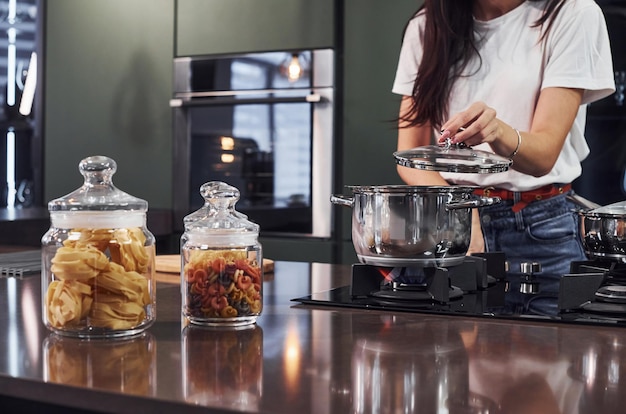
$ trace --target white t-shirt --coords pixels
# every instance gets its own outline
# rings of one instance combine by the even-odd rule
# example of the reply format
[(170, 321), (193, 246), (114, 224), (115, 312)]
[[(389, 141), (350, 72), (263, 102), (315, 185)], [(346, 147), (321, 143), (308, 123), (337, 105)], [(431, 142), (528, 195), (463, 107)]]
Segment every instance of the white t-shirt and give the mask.
[[(527, 1), (504, 15), (488, 21), (473, 20), (481, 59), (474, 58), (464, 71), (473, 75), (459, 78), (452, 87), (448, 109), (449, 116), (464, 110), (473, 102), (482, 101), (496, 110), (498, 118), (520, 131), (529, 131), (535, 106), (541, 90), (548, 87), (584, 88), (583, 101), (568, 137), (552, 171), (545, 176), (535, 177), (512, 170), (503, 173), (487, 174), (441, 173), (450, 183), (497, 187), (517, 191), (525, 191), (553, 183), (570, 183), (581, 174), (581, 162), (590, 152), (584, 136), (587, 104), (610, 95), (615, 89), (611, 52), (606, 25), (602, 11), (594, 0), (568, 0), (558, 14), (546, 42), (538, 42), (541, 35), (540, 27), (529, 27), (542, 16), (545, 1)], [(400, 54), (396, 77), (392, 89), (394, 93), (410, 96), (422, 53), (422, 33), (425, 20), (423, 13), (419, 13), (408, 25)], [(483, 143), (473, 148), (493, 152), (489, 144)]]

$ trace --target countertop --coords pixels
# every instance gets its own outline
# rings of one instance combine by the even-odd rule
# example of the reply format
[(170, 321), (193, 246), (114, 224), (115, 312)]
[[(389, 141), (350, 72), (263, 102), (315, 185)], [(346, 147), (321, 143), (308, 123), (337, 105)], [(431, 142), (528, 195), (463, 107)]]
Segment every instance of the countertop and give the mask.
[(165, 412), (342, 413), (448, 413), (602, 413), (620, 412), (626, 404), (626, 328), (592, 327), (544, 322), (499, 320), (310, 306), (292, 302), (293, 298), (349, 284), (350, 266), (278, 261), (264, 283), (264, 310), (256, 325), (248, 329), (207, 329), (189, 326), (181, 319), (179, 285), (159, 281), (157, 289), (157, 322), (143, 335), (133, 339), (83, 341), (51, 335), (41, 323), (40, 275), (0, 279), (0, 406), (35, 412), (69, 412), (84, 411), (126, 413)]

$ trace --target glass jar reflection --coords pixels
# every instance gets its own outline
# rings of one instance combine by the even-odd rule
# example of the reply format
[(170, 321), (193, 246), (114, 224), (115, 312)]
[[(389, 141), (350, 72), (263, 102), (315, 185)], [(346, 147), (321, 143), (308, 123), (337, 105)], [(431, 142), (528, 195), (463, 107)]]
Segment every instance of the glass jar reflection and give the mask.
[(156, 395), (156, 342), (153, 336), (147, 332), (135, 337), (124, 339), (106, 340), (82, 339), (51, 334), (44, 340), (44, 381), (55, 383), (116, 391), (138, 395)]
[(199, 405), (208, 405), (245, 411), (257, 411), (262, 393), (263, 335), (262, 329), (255, 324), (235, 329), (212, 328), (189, 325), (183, 330), (183, 346), (182, 351), (184, 392), (185, 398), (188, 402)]

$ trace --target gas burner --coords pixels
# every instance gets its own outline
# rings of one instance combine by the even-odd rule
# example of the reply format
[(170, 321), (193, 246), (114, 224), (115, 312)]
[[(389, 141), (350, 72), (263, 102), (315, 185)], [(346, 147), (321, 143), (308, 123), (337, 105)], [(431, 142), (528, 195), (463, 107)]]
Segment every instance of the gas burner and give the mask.
[(607, 285), (601, 287), (596, 291), (595, 296), (599, 301), (611, 303), (615, 303), (626, 304), (626, 286), (620, 285)]
[(576, 313), (582, 312), (597, 315), (609, 315), (613, 317), (621, 315), (622, 318), (626, 318), (626, 265), (610, 260), (598, 258), (586, 261), (573, 262), (570, 269), (572, 273), (564, 275), (560, 280), (559, 309), (565, 312)]
[(626, 303), (613, 303), (601, 302), (588, 302), (584, 304), (580, 307), (582, 311), (591, 313), (595, 314), (608, 315), (621, 315), (622, 319), (626, 313)]
[(452, 298), (463, 292), (458, 288), (453, 288), (450, 282), (447, 269), (435, 267), (416, 267), (386, 268), (363, 264), (353, 264), (352, 273), (351, 296), (356, 297), (370, 297), (375, 299), (407, 301), (432, 301), (440, 303), (446, 303)]
[(607, 282), (614, 284), (622, 284), (626, 285), (626, 264), (620, 261), (616, 261), (604, 258), (602, 259), (597, 258), (592, 260), (571, 262), (571, 273), (603, 272), (607, 275)]
[[(377, 291), (371, 292), (370, 295), (375, 298), (384, 300), (405, 301), (430, 301), (435, 300), (434, 294), (429, 291), (428, 286), (420, 286), (392, 283), (382, 287)], [(463, 291), (459, 288), (454, 286), (450, 286), (448, 292), (448, 300), (450, 300), (462, 297)]]
[(607, 272), (607, 282), (613, 284), (626, 285), (626, 264), (620, 263), (615, 263)]

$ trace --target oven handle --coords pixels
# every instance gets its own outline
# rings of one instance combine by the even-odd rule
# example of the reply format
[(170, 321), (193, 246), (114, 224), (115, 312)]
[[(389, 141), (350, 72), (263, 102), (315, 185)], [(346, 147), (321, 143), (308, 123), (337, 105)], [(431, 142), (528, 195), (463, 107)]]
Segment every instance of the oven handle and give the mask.
[(319, 94), (312, 93), (305, 96), (295, 97), (279, 97), (257, 98), (250, 98), (218, 97), (186, 98), (175, 98), (170, 100), (170, 108), (180, 107), (205, 106), (218, 105), (225, 105), (260, 104), (294, 103), (319, 103), (327, 101), (327, 99)]

